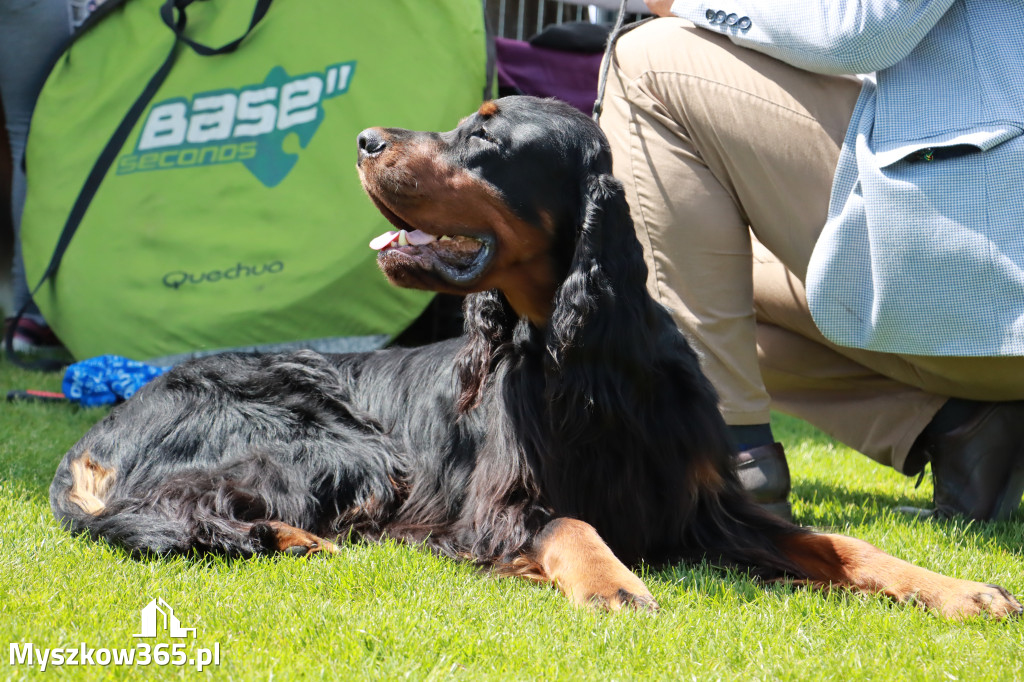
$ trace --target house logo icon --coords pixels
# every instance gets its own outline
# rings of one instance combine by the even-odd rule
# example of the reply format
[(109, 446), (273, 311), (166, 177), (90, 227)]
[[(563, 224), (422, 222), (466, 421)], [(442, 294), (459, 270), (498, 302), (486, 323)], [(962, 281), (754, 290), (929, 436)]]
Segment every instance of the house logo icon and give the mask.
[(141, 611), (141, 632), (132, 636), (140, 638), (149, 638), (157, 636), (158, 626), (162, 624), (162, 629), (168, 632), (170, 637), (185, 638), (190, 632), (193, 640), (196, 636), (196, 628), (182, 628), (179, 618), (174, 615), (173, 608), (161, 598), (154, 598)]

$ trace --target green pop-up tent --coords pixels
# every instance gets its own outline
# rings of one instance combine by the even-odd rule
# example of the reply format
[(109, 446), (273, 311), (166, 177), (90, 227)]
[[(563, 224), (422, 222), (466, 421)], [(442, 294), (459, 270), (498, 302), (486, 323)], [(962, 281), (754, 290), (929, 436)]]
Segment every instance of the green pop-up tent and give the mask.
[[(138, 359), (303, 341), (306, 346), (351, 349), (378, 347), (405, 328), (426, 306), (430, 295), (390, 287), (377, 270), (368, 240), (390, 228), (362, 192), (355, 169), (357, 133), (375, 125), (439, 130), (450, 128), (478, 106), (488, 89), (488, 45), (481, 0), (376, 0), (370, 3), (329, 0), (107, 0), (77, 35), (53, 69), (41, 93), (30, 134), (27, 155), (29, 190), (23, 222), (23, 246), (30, 285), (38, 281), (66, 242), (59, 266), (34, 296), (47, 319), (77, 359), (111, 352)], [(219, 49), (244, 35), (236, 49)]]

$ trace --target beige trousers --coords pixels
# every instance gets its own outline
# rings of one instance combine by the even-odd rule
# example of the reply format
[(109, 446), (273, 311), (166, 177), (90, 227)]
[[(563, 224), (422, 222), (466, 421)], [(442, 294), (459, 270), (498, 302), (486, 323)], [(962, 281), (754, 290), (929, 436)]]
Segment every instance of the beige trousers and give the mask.
[(985, 400), (1024, 399), (1024, 358), (963, 358), (900, 356), (838, 347), (821, 336), (808, 312), (802, 283), (813, 246), (825, 222), (832, 180), (840, 149), (860, 88), (860, 80), (804, 72), (678, 19), (653, 20), (619, 38), (610, 70), (601, 124), (611, 143), (615, 176), (623, 182), (650, 272), (648, 285), (655, 298), (670, 308), (700, 357), (703, 368), (720, 394), (722, 415), (730, 425), (767, 423), (770, 407), (802, 418), (875, 460), (901, 470), (913, 442), (949, 396)]

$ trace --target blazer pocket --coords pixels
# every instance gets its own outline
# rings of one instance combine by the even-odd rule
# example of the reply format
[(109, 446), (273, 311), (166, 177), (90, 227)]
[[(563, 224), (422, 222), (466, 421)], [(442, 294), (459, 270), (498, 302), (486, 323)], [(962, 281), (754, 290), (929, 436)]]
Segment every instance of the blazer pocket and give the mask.
[(951, 131), (912, 141), (898, 141), (879, 146), (874, 153), (878, 168), (884, 168), (903, 160), (925, 162), (958, 156), (979, 151), (987, 151), (1009, 140), (1024, 134), (1024, 128), (1014, 124), (999, 123), (970, 128), (965, 130)]

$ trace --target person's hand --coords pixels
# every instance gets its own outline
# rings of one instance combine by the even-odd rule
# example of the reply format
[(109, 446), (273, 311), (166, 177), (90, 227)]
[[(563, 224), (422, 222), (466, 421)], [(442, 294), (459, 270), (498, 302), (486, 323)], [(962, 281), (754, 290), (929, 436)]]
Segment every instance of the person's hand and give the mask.
[(671, 7), (674, 0), (643, 0), (652, 13), (658, 16), (671, 16)]

